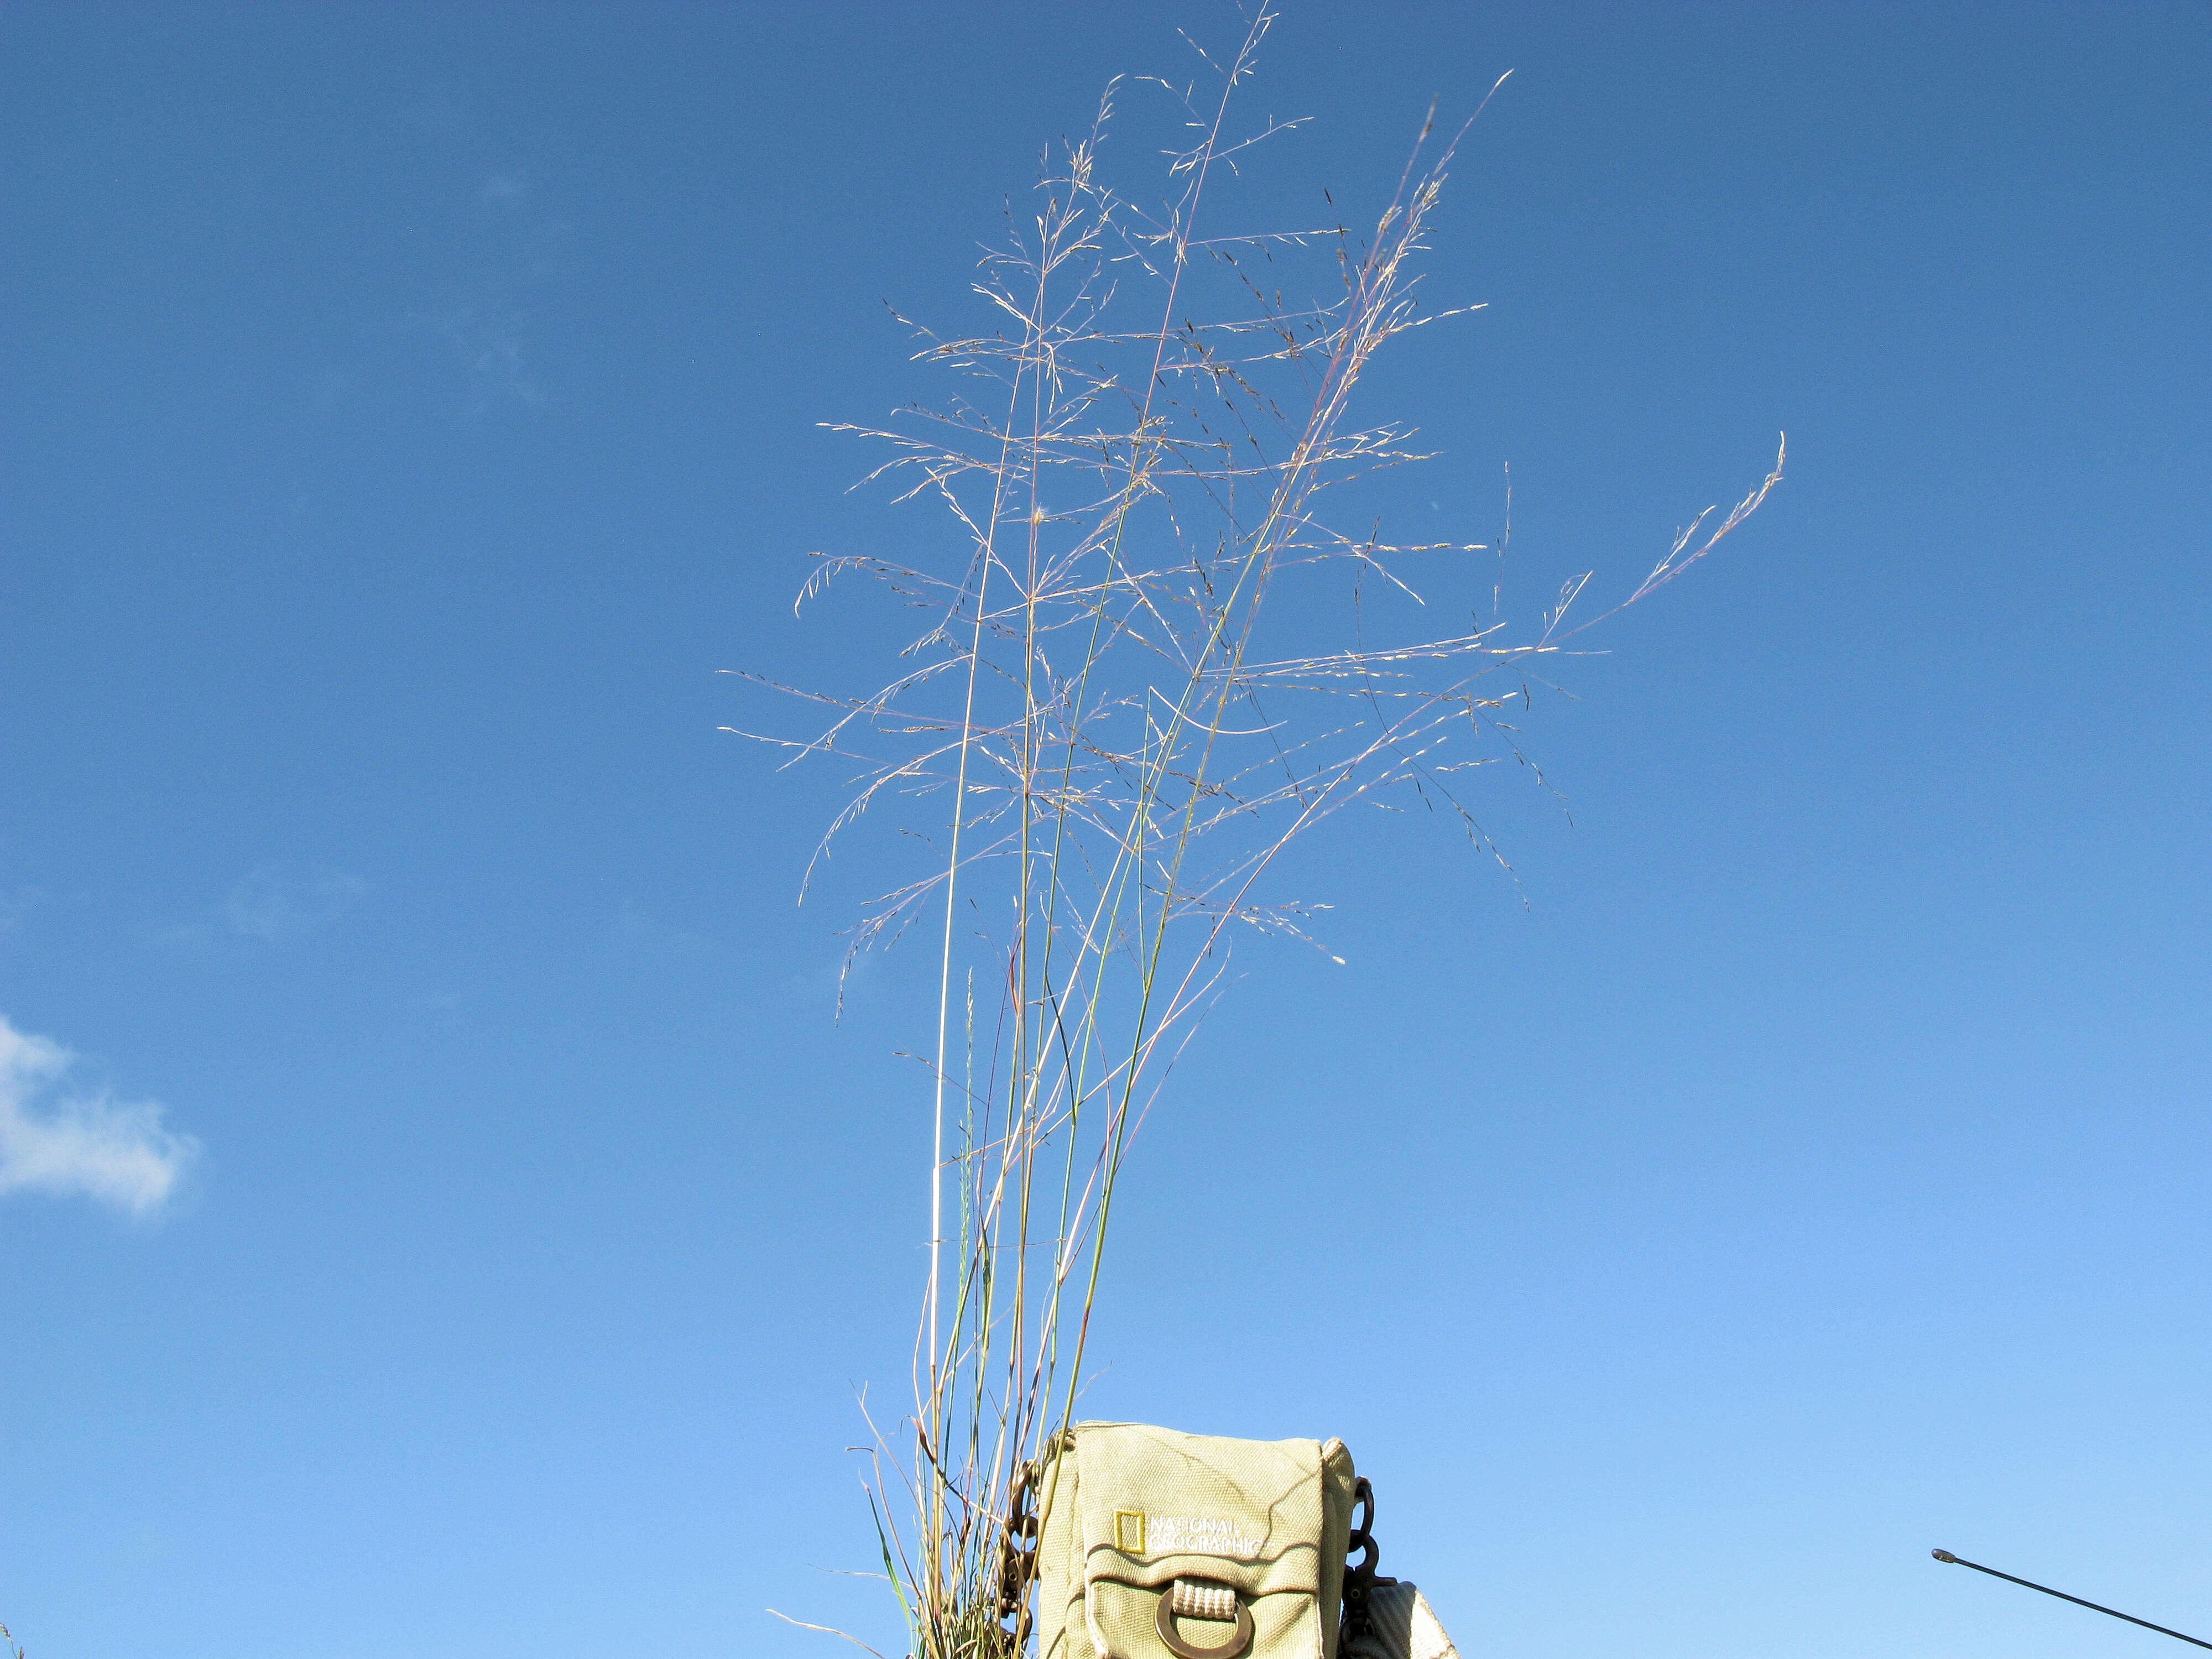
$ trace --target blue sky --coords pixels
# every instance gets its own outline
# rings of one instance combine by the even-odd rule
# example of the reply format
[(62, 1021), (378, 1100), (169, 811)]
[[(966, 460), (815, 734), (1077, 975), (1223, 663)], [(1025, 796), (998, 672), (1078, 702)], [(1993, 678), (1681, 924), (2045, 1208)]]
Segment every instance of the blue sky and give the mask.
[[(861, 840), (802, 908), (798, 875), (839, 790), (719, 731), (761, 714), (729, 667), (818, 684), (890, 653), (907, 626), (854, 599), (792, 617), (810, 550), (945, 551), (940, 527), (851, 485), (869, 457), (819, 428), (939, 392), (884, 311), (969, 321), (975, 246), (1113, 74), (1188, 74), (1187, 47), (1235, 29), (1226, 5), (14, 7), (0, 15), (6, 289), (0, 843), (0, 1613), (36, 1657), (828, 1654), (768, 1605), (899, 1650), (872, 1563), (854, 1391), (897, 1399), (920, 1281), (927, 1092), (908, 1061), (928, 1023), (926, 951), (872, 960), (834, 1019), (839, 931), (903, 855)], [(1491, 540), (1511, 465), (1516, 568), (1532, 597), (1578, 570), (1624, 593), (1688, 514), (1754, 482), (1787, 428), (1790, 479), (1705, 567), (1617, 621), (1528, 734), (1571, 811), (1508, 776), (1484, 800), (1521, 887), (1440, 829), (1378, 817), (1307, 844), (1291, 871), (1345, 967), (1293, 944), (1249, 946), (1132, 1163), (1090, 1409), (1218, 1433), (1344, 1435), (1380, 1490), (1383, 1570), (1419, 1580), (1468, 1655), (2124, 1655), (2164, 1639), (1929, 1561), (1932, 1546), (2212, 1635), (2212, 1123), (2207, 1121), (2208, 175), (2212, 27), (2201, 7), (1290, 5), (1246, 110), (1314, 118), (1245, 181), (1256, 216), (1379, 203), (1432, 94), (1455, 116), (1512, 68), (1454, 175), (1429, 267), (1437, 302), (1486, 301), (1377, 370), (1370, 411), (1416, 422), (1443, 458), (1391, 483), (1393, 524)], [(1225, 1156), (1312, 1203), (1182, 1210), (1162, 1170)], [(1194, 1284), (1261, 1260), (1237, 1340), (1194, 1353), (1172, 1337)], [(1142, 183), (1159, 112), (1131, 97), (1121, 176)]]

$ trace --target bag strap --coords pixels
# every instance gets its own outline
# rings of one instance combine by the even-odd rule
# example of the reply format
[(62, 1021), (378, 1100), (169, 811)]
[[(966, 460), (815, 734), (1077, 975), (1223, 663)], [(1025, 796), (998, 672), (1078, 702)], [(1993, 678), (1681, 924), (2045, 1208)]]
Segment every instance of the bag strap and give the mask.
[[(1040, 1522), (1034, 1506), (1041, 1463), (1034, 1461), (1023, 1463), (1015, 1473), (1007, 1499), (1008, 1515), (1002, 1532), (995, 1620), (1006, 1655), (1020, 1656), (1026, 1643), (1031, 1622), (1029, 1591), (1036, 1577)], [(1005, 1621), (1014, 1620), (1010, 1629)]]
[(1347, 1540), (1347, 1552), (1358, 1551), (1361, 1558), (1356, 1565), (1347, 1564), (1342, 1590), (1338, 1655), (1344, 1655), (1350, 1642), (1368, 1633), (1370, 1620), (1369, 1602), (1370, 1590), (1379, 1586), (1395, 1584), (1395, 1579), (1378, 1577), (1379, 1548), (1371, 1534), (1376, 1510), (1372, 1485), (1365, 1476), (1356, 1477), (1353, 1500), (1354, 1521)]

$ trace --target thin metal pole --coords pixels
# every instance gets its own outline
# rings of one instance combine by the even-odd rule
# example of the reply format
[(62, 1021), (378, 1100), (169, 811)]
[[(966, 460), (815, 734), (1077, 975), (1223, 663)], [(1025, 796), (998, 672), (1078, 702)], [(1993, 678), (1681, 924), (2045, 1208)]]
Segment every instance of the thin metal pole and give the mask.
[(1931, 1551), (1935, 1559), (1943, 1563), (1966, 1565), (1974, 1570), (2122, 1620), (2203, 1648), (2212, 1649), (2212, 1644), (2051, 1589), (1960, 1558), (1941, 1548)]

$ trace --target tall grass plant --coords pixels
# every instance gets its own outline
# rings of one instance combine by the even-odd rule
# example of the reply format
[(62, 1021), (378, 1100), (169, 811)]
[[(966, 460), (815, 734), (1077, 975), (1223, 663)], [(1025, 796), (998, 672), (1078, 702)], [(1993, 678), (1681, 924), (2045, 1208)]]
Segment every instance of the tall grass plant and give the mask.
[[(902, 1612), (913, 1659), (1005, 1659), (1024, 1646), (1038, 1453), (1076, 1413), (1118, 1189), (1135, 1133), (1247, 933), (1312, 941), (1312, 908), (1273, 895), (1268, 878), (1285, 848), (1349, 807), (1419, 805), (1495, 855), (1468, 791), (1481, 769), (1527, 759), (1515, 721), (1587, 628), (1584, 575), (1519, 629), (1504, 613), (1504, 544), (1392, 543), (1329, 512), (1357, 479), (1423, 458), (1408, 428), (1355, 416), (1355, 392), (1380, 349), (1455, 312), (1420, 307), (1415, 264), (1473, 117), (1448, 134), (1425, 121), (1397, 187), (1371, 218), (1261, 233), (1241, 226), (1234, 198), (1240, 159), (1297, 122), (1237, 125), (1237, 99), (1276, 15), (1262, 4), (1226, 55), (1200, 51), (1197, 78), (1111, 85), (1087, 134), (1058, 149), (975, 284), (992, 326), (943, 337), (920, 330), (919, 360), (956, 375), (957, 392), (880, 427), (839, 426), (890, 451), (869, 478), (943, 513), (942, 563), (850, 553), (823, 557), (799, 602), (863, 576), (927, 617), (886, 684), (857, 698), (760, 683), (822, 709), (819, 730), (763, 741), (856, 769), (856, 789), (823, 844), (871, 817), (921, 836), (931, 855), (854, 928), (854, 953), (921, 928), (936, 957), (926, 1181), (928, 1263), (914, 1350), (911, 1412), (876, 1427), (869, 1481), (883, 1568)], [(1118, 191), (1101, 168), (1117, 100), (1136, 93), (1168, 99), (1184, 134), (1158, 206)], [(1746, 520), (1781, 477), (1777, 467), (1725, 515), (1701, 514), (1610, 615), (1673, 580)]]

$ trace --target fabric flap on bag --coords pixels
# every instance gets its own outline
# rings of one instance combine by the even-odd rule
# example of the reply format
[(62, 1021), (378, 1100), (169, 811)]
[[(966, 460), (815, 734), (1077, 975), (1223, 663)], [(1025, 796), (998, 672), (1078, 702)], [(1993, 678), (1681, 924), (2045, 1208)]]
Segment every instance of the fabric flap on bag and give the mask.
[(1084, 1424), (1076, 1428), (1080, 1473), (1077, 1497), (1085, 1582), (1159, 1588), (1182, 1576), (1225, 1584), (1249, 1596), (1317, 1592), (1321, 1582), (1323, 1500), (1322, 1447), (1311, 1440), (1261, 1442), (1190, 1435), (1138, 1424)]
[(1344, 1650), (1341, 1659), (1459, 1659), (1456, 1650), (1425, 1598), (1414, 1584), (1401, 1582), (1375, 1587), (1369, 1596), (1369, 1627)]

